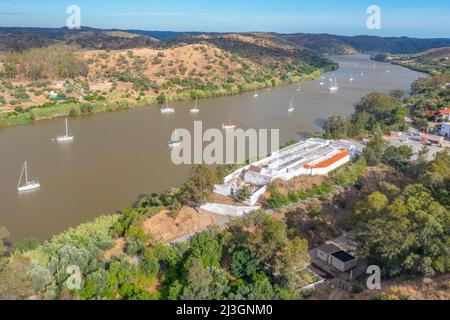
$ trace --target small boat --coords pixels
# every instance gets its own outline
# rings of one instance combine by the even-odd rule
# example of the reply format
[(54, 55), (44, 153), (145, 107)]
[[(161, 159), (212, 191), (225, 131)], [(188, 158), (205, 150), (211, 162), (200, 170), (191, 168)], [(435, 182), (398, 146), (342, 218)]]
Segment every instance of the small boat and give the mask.
[(364, 76), (366, 74), (363, 72), (361, 72), (361, 76)]
[(161, 113), (174, 113), (175, 111), (174, 109), (169, 107), (167, 103), (168, 102), (166, 102), (164, 107), (160, 109)]
[[(168, 143), (168, 147), (173, 148), (179, 147), (181, 145), (181, 141), (178, 139), (174, 139), (176, 140), (170, 140)], [(173, 135), (177, 136), (177, 131), (175, 128), (175, 134)]]
[(68, 124), (68, 120), (66, 117), (65, 122), (65, 135), (59, 136), (56, 139), (56, 141), (61, 142), (66, 142), (73, 141), (74, 139), (74, 137), (69, 135)]
[(327, 89), (331, 92), (335, 92), (339, 90), (339, 86), (338, 85), (337, 80), (335, 77), (334, 82), (331, 83), (329, 89)]
[(325, 83), (324, 80), (326, 79), (325, 76), (321, 76), (321, 82), (319, 83), (322, 87)]
[(255, 88), (255, 92), (253, 96), (254, 98), (258, 98), (259, 95), (258, 94), (256, 89)]
[(231, 117), (230, 115), (230, 118), (227, 124), (222, 124), (222, 129), (227, 130), (234, 130), (236, 127), (236, 125), (232, 124)]
[(294, 104), (294, 100), (292, 97), (289, 104), (288, 112), (290, 113), (294, 112), (295, 109)]
[(301, 90), (301, 88), (300, 84), (299, 84), (296, 90), (298, 92), (302, 91)]
[(351, 82), (355, 81), (354, 80), (353, 75), (352, 73), (351, 76), (349, 80)]
[(386, 69), (386, 73), (391, 73), (391, 70), (388, 69), (387, 71)]
[[(23, 166), (17, 189), (20, 192), (29, 191), (37, 189), (40, 187), (40, 183), (36, 181), (33, 181), (29, 182), (28, 179), (28, 174), (27, 161), (25, 161)], [(22, 180), (24, 176), (25, 178), (25, 183), (22, 183)]]
[(200, 111), (198, 108), (198, 99), (196, 99), (195, 102), (195, 107), (189, 111), (192, 113), (199, 113)]

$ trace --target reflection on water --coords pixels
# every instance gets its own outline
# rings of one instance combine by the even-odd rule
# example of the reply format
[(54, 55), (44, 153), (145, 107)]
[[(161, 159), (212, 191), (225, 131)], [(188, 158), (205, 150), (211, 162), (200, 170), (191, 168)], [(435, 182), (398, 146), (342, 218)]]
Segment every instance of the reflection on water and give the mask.
[[(328, 90), (328, 79), (335, 76), (327, 73), (325, 80), (319, 79), (302, 84), (299, 92), (298, 84), (258, 91), (258, 98), (254, 98), (254, 92), (228, 97), (200, 100), (198, 114), (191, 114), (192, 102), (175, 103), (176, 114), (161, 114), (159, 107), (153, 106), (74, 119), (70, 119), (70, 129), (75, 138), (73, 142), (62, 144), (52, 140), (64, 127), (63, 119), (39, 122), (28, 126), (5, 128), (0, 131), (0, 220), (10, 231), (14, 241), (32, 236), (47, 240), (51, 235), (89, 220), (98, 215), (113, 213), (132, 203), (141, 194), (163, 191), (182, 182), (186, 177), (189, 167), (172, 165), (167, 143), (174, 128), (184, 128), (192, 130), (194, 120), (202, 120), (204, 129), (219, 128), (230, 119), (237, 127), (248, 128), (280, 129), (281, 142), (318, 131), (326, 118), (332, 115), (347, 115), (353, 112), (353, 104), (366, 94), (373, 91), (388, 91), (394, 88), (409, 89), (410, 84), (422, 74), (401, 67), (378, 63), (374, 70), (371, 62), (366, 56), (335, 57), (341, 67), (335, 74), (340, 90), (332, 95)], [(30, 176), (41, 183), (41, 189), (29, 194), (18, 194), (16, 188), (23, 160), (28, 160), (30, 167)], [(291, 113), (287, 112), (291, 98), (294, 98), (295, 110)], [(354, 82), (348, 81), (353, 73)]]

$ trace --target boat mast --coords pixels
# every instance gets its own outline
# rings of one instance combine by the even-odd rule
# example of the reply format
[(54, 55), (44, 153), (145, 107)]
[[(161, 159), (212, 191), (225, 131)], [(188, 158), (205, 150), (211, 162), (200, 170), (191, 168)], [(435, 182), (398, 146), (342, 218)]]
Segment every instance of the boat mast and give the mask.
[(28, 183), (28, 177), (27, 166), (27, 162), (26, 160), (24, 164), (25, 172), (25, 179), (27, 185)]
[(65, 122), (66, 132), (66, 138), (68, 135), (68, 122), (67, 118), (65, 118)]

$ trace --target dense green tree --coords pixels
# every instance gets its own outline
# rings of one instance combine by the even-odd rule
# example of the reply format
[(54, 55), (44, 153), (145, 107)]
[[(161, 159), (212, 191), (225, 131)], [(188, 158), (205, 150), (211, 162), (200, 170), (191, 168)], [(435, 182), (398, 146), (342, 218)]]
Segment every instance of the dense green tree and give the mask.
[(323, 130), (325, 131), (325, 138), (330, 139), (342, 139), (352, 135), (352, 124), (349, 118), (341, 116), (332, 116), (327, 119), (323, 126)]
[(154, 248), (148, 248), (144, 250), (144, 251), (141, 258), (141, 266), (144, 272), (147, 276), (152, 277), (156, 276), (159, 271), (160, 267), (160, 264), (157, 252)]
[(222, 244), (217, 240), (217, 236), (215, 232), (211, 231), (206, 231), (198, 234), (192, 238), (191, 243), (191, 253), (192, 257), (197, 258), (201, 260), (205, 268), (215, 267), (218, 268), (220, 260), (222, 253)]
[(259, 267), (254, 258), (253, 258), (249, 249), (243, 246), (235, 246), (231, 251), (231, 257), (230, 272), (234, 277), (239, 278), (245, 277), (250, 278), (257, 273), (260, 268)]
[(21, 253), (36, 249), (39, 245), (39, 241), (37, 239), (33, 238), (27, 238), (17, 243), (14, 247), (15, 251)]
[(390, 200), (383, 194), (376, 191), (358, 204), (354, 215), (357, 238), (360, 243), (360, 254), (362, 258), (367, 258), (369, 262), (379, 265), (387, 276), (395, 276), (401, 274), (420, 274), (430, 276), (435, 274), (448, 272), (450, 266), (448, 248), (450, 232), (448, 226), (450, 222), (450, 213), (448, 209), (437, 202), (423, 185), (407, 185), (396, 198)]
[(409, 146), (403, 145), (399, 147), (392, 146), (388, 147), (384, 152), (383, 158), (383, 162), (392, 166), (398, 170), (404, 172), (408, 169), (413, 152), (412, 148)]
[(213, 190), (213, 185), (217, 182), (217, 178), (214, 171), (211, 167), (201, 164), (203, 165), (193, 165), (188, 178), (184, 185), (182, 199), (185, 204), (191, 205), (197, 208), (203, 204), (211, 197)]
[(188, 274), (186, 279), (187, 285), (184, 289), (181, 298), (184, 300), (207, 300), (209, 297), (209, 287), (213, 280), (213, 277), (211, 273), (208, 269), (204, 267), (203, 262), (198, 258), (194, 258), (190, 260), (188, 270)]

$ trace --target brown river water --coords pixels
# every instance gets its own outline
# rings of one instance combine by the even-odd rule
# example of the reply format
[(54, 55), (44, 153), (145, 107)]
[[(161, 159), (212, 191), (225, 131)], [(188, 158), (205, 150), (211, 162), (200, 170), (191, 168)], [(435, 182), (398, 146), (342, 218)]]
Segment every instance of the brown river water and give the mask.
[[(373, 91), (388, 91), (394, 88), (409, 89), (412, 82), (423, 74), (400, 67), (377, 62), (375, 70), (368, 56), (339, 56), (332, 58), (341, 65), (335, 73), (341, 90), (333, 94), (327, 92), (328, 80), (333, 75), (327, 73), (324, 86), (320, 86), (320, 79), (302, 83), (300, 92), (296, 92), (297, 84), (260, 91), (258, 99), (253, 97), (253, 92), (232, 96), (209, 99), (199, 101), (200, 114), (194, 115), (190, 114), (191, 102), (181, 102), (173, 104), (176, 114), (161, 114), (158, 106), (153, 106), (91, 116), (69, 119), (70, 128), (75, 138), (74, 142), (63, 144), (51, 140), (64, 132), (64, 121), (60, 119), (37, 122), (31, 125), (4, 128), (0, 129), (0, 222), (10, 230), (12, 242), (28, 237), (35, 237), (44, 241), (55, 234), (101, 215), (114, 213), (136, 201), (139, 195), (164, 191), (183, 182), (187, 175), (189, 167), (173, 165), (167, 143), (174, 128), (193, 129), (193, 120), (203, 120), (203, 128), (218, 128), (231, 117), (235, 125), (244, 128), (279, 128), (281, 143), (319, 130), (323, 120), (332, 115), (350, 115), (353, 111), (353, 105), (363, 96)], [(16, 188), (24, 160), (29, 162), (29, 177), (40, 182), (41, 188), (35, 192), (19, 194)], [(286, 111), (291, 97), (295, 99), (296, 110), (291, 115)], [(355, 80), (351, 83), (349, 79), (352, 73)]]

